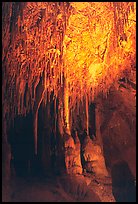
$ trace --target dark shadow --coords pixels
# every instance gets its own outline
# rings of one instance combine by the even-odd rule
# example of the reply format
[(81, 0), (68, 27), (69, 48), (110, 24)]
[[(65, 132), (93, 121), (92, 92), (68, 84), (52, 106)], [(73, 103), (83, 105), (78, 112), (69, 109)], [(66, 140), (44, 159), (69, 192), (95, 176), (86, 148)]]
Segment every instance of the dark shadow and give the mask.
[(91, 103), (89, 106), (89, 134), (91, 139), (93, 140), (94, 138), (93, 139), (94, 135), (96, 135), (96, 130), (95, 115), (95, 103)]
[(112, 182), (112, 191), (116, 201), (119, 202), (136, 202), (136, 189), (134, 177), (132, 174), (128, 165), (127, 162), (123, 161), (120, 161), (113, 165), (113, 166), (111, 170)]
[(11, 146), (11, 152), (12, 156), (11, 163), (11, 168), (14, 168), (17, 176), (25, 176), (29, 174), (29, 163), (33, 156), (33, 138), (32, 119), (32, 114), (30, 113), (25, 116), (27, 117), (17, 116), (14, 121), (14, 126), (10, 128), (9, 134), (8, 135), (8, 139), (9, 143)]

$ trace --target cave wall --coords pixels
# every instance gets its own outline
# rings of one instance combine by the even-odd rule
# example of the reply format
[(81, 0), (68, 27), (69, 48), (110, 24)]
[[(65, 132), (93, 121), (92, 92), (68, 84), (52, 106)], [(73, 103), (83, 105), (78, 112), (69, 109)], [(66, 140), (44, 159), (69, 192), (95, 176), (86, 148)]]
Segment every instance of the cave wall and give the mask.
[[(102, 116), (102, 121), (100, 129), (103, 141), (104, 152), (107, 164), (110, 168), (114, 165), (113, 164), (120, 160), (123, 160), (127, 162), (134, 176), (136, 175), (136, 88), (134, 85), (136, 82), (136, 70), (134, 66), (133, 71), (133, 78), (131, 74), (129, 75), (120, 82), (119, 82), (118, 86), (118, 90), (114, 87), (110, 88), (110, 93), (107, 98), (106, 100), (102, 100), (103, 109), (101, 110)], [(130, 81), (132, 82), (134, 83), (130, 83)]]

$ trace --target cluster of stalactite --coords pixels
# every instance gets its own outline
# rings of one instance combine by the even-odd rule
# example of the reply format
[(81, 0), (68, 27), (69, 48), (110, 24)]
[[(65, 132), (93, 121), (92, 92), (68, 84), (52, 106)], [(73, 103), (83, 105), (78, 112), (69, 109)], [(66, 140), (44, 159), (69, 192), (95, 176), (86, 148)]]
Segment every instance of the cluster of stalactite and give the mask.
[(118, 35), (123, 34), (125, 32), (124, 27), (125, 25), (130, 23), (131, 20), (129, 19), (129, 15), (131, 11), (134, 12), (134, 2), (113, 2), (114, 13), (114, 17), (115, 21), (114, 21), (116, 33)]
[[(107, 94), (111, 85), (127, 72), (131, 71), (131, 65), (135, 64), (135, 21), (131, 18), (135, 16), (135, 6), (134, 2), (114, 3), (107, 2), (103, 3), (94, 2), (90, 3), (72, 2), (74, 3), (62, 2), (8, 2), (3, 4), (2, 28), (3, 32), (2, 41), (3, 45), (2, 66), (3, 82), (2, 86), (3, 108), (3, 120), (9, 121), (17, 115), (26, 115), (31, 109), (34, 115), (33, 124), (35, 147), (35, 153), (37, 153), (37, 147), (38, 115), (39, 108), (42, 101), (46, 104), (55, 102), (54, 119), (58, 124), (59, 131), (62, 136), (65, 132), (71, 135), (71, 130), (76, 127), (75, 123), (79, 114), (83, 117), (82, 109), (86, 123), (83, 128), (87, 129), (87, 134), (89, 134), (89, 106), (100, 93)], [(5, 126), (2, 127), (5, 131)]]
[(8, 113), (10, 114), (10, 118), (14, 118), (15, 115), (20, 114), (24, 115), (31, 110), (34, 106), (34, 102), (36, 99), (36, 88), (40, 82), (45, 92), (45, 101), (50, 99), (50, 94), (53, 90), (56, 97), (60, 86), (62, 86), (62, 62), (63, 44), (62, 44), (66, 27), (68, 15), (69, 15), (69, 4), (60, 2), (48, 2), (18, 3), (14, 3), (3, 3), (3, 104), (7, 107), (4, 107), (5, 114)]
[(98, 2), (89, 4), (89, 7), (86, 2), (86, 7), (82, 9), (75, 3), (71, 3), (74, 7), (74, 13), (70, 16), (69, 21), (69, 25), (67, 28), (66, 35), (64, 41), (65, 44), (64, 55), (65, 66), (67, 71), (68, 81), (69, 103), (70, 103), (69, 107), (75, 109), (75, 104), (79, 108), (79, 104), (86, 100), (90, 103), (93, 102), (96, 97), (99, 93), (103, 93), (104, 96), (107, 96), (110, 87), (113, 83), (116, 84), (117, 80), (122, 77), (125, 76), (126, 72), (130, 74), (132, 67), (135, 63), (135, 32), (133, 32), (135, 28), (135, 19), (131, 19), (134, 12), (134, 2), (119, 2), (107, 2), (103, 4)]
[[(86, 125), (85, 125), (88, 135), (89, 111), (89, 106), (101, 92), (104, 97), (106, 97), (110, 90), (110, 86), (113, 84), (118, 86), (117, 81), (120, 78), (126, 76), (131, 72), (132, 67), (135, 63), (135, 26), (135, 13), (133, 17), (134, 9), (134, 3), (108, 3), (101, 4), (96, 3), (84, 4), (82, 8), (76, 3), (72, 3), (74, 10), (69, 19), (69, 24), (67, 28), (66, 33), (64, 40), (64, 63), (66, 68), (66, 72), (68, 87), (68, 92), (69, 102), (70, 122), (73, 117), (74, 113), (80, 115), (82, 108), (82, 106), (85, 111), (86, 118)], [(127, 43), (126, 47), (121, 44)], [(70, 125), (73, 126), (72, 122)], [(117, 25), (119, 21), (119, 25)]]
[[(129, 18), (130, 11), (134, 12), (134, 2), (121, 2), (105, 3), (99, 13), (96, 10), (96, 3), (91, 3), (85, 8), (83, 10), (75, 11), (70, 18), (79, 15), (76, 19), (77, 24), (79, 22), (78, 18), (82, 19), (82, 25), (79, 30), (78, 37), (75, 31), (72, 30), (72, 21), (67, 30), (65, 37), (65, 32), (67, 25), (67, 20), (69, 17), (69, 3), (37, 2), (33, 3), (3, 3), (3, 11), (6, 10), (3, 14), (3, 98), (7, 105), (7, 112), (13, 115), (20, 114), (26, 114), (34, 105), (36, 89), (41, 80), (45, 90), (46, 90), (44, 100), (46, 101), (52, 91), (54, 91), (54, 95), (57, 97), (59, 89), (63, 86), (63, 78), (68, 78), (67, 87), (69, 94), (70, 108), (75, 107), (75, 104), (79, 101), (83, 102), (83, 98), (88, 94), (88, 100), (92, 101), (96, 95), (101, 91), (107, 93), (108, 90), (112, 82), (119, 78), (125, 68), (126, 70), (125, 63), (130, 67), (132, 62), (128, 59), (130, 56), (125, 59), (124, 51), (116, 46), (113, 49), (113, 45), (115, 40), (114, 35), (123, 38), (127, 37), (124, 31), (126, 24), (133, 24)], [(75, 39), (79, 46), (81, 42), (85, 44), (85, 36), (82, 40), (80, 34), (84, 35), (89, 33), (90, 36), (87, 36), (86, 40), (91, 40), (86, 43), (94, 43), (95, 38), (93, 33), (96, 33), (96, 26), (99, 26), (99, 22), (101, 23), (100, 32), (106, 34), (103, 48), (93, 48), (93, 50), (87, 46), (86, 47), (80, 46), (80, 48), (74, 46), (75, 51), (69, 47), (70, 43)], [(68, 55), (76, 55), (79, 50), (82, 54), (77, 58)], [(131, 52), (131, 59), (133, 60), (135, 56)], [(70, 58), (74, 63), (74, 65), (69, 62)], [(63, 48), (65, 53), (63, 60)], [(101, 49), (101, 53), (98, 51), (95, 49)], [(87, 24), (83, 27), (83, 22)], [(113, 31), (109, 33), (109, 29)], [(117, 55), (114, 51), (118, 51)], [(114, 53), (114, 57), (110, 56)]]

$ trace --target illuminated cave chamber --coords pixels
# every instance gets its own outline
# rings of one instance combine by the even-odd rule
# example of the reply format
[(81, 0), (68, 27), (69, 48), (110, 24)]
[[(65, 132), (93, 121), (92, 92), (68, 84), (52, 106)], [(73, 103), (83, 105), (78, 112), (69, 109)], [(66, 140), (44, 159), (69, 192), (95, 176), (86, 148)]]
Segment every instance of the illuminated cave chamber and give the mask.
[[(2, 113), (3, 149), (3, 178), (9, 179), (11, 173), (17, 176), (36, 175), (46, 175), (50, 172), (60, 176), (63, 172), (69, 174), (80, 174), (89, 173), (93, 175), (106, 177), (110, 175), (115, 166), (120, 160), (127, 163), (135, 178), (135, 111), (136, 81), (135, 76), (136, 72), (135, 57), (136, 50), (135, 46), (136, 6), (134, 2), (71, 2), (73, 3), (65, 2), (4, 2), (2, 6), (2, 41), (3, 45), (2, 54), (2, 105), (3, 109)], [(125, 165), (122, 162), (122, 170)]]

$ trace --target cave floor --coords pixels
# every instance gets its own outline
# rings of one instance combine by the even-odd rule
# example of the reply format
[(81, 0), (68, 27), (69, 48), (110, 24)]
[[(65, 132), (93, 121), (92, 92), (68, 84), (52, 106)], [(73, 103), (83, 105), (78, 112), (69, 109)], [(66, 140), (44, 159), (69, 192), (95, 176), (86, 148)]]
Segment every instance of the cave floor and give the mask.
[(102, 203), (103, 202), (116, 202), (113, 195), (112, 194), (112, 182), (111, 177), (98, 177), (90, 175), (88, 176), (87, 174), (87, 178), (89, 177), (91, 180), (90, 188), (92, 188), (92, 189), (95, 193), (96, 194), (98, 195)]
[[(77, 188), (73, 187), (77, 184), (75, 183), (69, 185), (72, 185), (68, 191), (66, 191), (60, 181), (63, 178), (57, 177), (53, 178), (49, 177), (41, 178), (30, 178), (26, 179), (20, 178), (15, 178), (10, 181), (4, 188), (3, 186), (3, 202), (98, 202), (100, 198), (101, 203), (102, 202), (115, 202), (115, 200), (112, 194), (112, 187), (111, 178), (109, 177), (104, 178), (100, 178), (93, 176), (89, 174), (86, 174), (82, 176), (84, 177), (87, 184), (87, 188), (81, 185), (81, 189), (78, 183)], [(65, 186), (68, 181), (65, 180)], [(88, 194), (85, 192), (89, 191), (90, 193)], [(82, 178), (80, 175), (79, 180)]]

